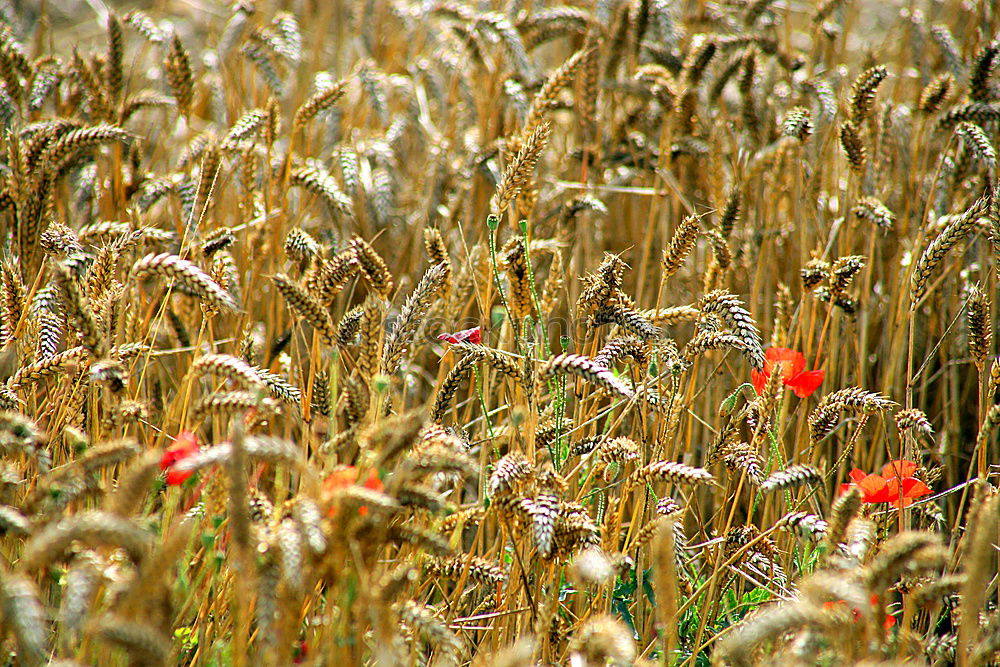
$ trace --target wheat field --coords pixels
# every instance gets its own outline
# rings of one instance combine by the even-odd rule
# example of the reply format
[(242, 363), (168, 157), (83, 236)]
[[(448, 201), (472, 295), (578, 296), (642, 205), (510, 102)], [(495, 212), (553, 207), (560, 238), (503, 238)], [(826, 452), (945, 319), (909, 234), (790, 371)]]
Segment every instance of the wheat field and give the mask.
[(564, 0), (289, 0), (93, 2), (0, 1), (0, 665), (573, 665), (999, 665), (1000, 365), (993, 342), (1000, 248), (996, 142), (1000, 137), (1000, 12), (990, 0)]

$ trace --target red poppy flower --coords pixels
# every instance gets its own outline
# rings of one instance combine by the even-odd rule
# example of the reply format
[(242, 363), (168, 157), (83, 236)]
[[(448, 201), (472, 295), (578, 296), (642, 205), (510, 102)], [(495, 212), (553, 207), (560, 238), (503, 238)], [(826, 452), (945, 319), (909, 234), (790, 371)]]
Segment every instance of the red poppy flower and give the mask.
[(901, 480), (897, 478), (891, 478), (887, 480), (887, 489), (891, 499), (890, 504), (895, 507), (900, 508), (904, 508), (912, 505), (915, 499), (931, 494), (932, 490), (921, 481), (917, 479), (908, 477)]
[[(358, 472), (356, 467), (344, 465), (337, 468), (326, 477), (323, 483), (323, 490), (328, 494), (332, 494), (339, 490), (345, 489), (358, 483)], [(367, 477), (361, 485), (365, 488), (380, 492), (384, 490), (384, 485), (374, 469), (369, 472)], [(360, 516), (366, 515), (368, 511), (367, 506), (361, 506), (358, 512)], [(336, 514), (336, 507), (332, 507), (328, 515), (332, 516)]]
[(476, 327), (452, 333), (443, 333), (438, 336), (438, 339), (454, 344), (456, 343), (467, 342), (477, 344), (481, 343), (481, 328), (477, 325)]
[(174, 442), (164, 453), (160, 461), (160, 470), (167, 471), (166, 484), (174, 486), (179, 486), (193, 475), (195, 471), (182, 471), (173, 469), (178, 462), (198, 454), (199, 448), (197, 437), (190, 431), (181, 431)]
[[(897, 619), (890, 614), (887, 614), (883, 622), (883, 627), (886, 632), (890, 629), (897, 623)], [(848, 604), (843, 600), (827, 600), (822, 605), (824, 609), (833, 609), (840, 605)], [(854, 608), (850, 609), (855, 624), (860, 621), (862, 617), (861, 610)], [(879, 599), (877, 594), (871, 594), (870, 599), (872, 607), (879, 607)]]
[(813, 394), (823, 381), (825, 372), (821, 370), (805, 371), (805, 358), (801, 352), (787, 348), (779, 347), (772, 347), (767, 349), (765, 354), (766, 362), (763, 371), (751, 370), (751, 376), (754, 387), (758, 395), (762, 393), (769, 378), (776, 367), (780, 368), (782, 383), (792, 389), (797, 397), (804, 398)]
[(859, 469), (854, 469), (848, 474), (852, 481), (841, 485), (840, 490), (844, 494), (852, 485), (858, 487), (862, 494), (862, 503), (887, 503), (896, 508), (904, 508), (910, 506), (914, 500), (932, 493), (931, 489), (921, 481), (913, 477), (917, 467), (913, 461), (897, 460), (884, 465), (880, 474), (867, 474)]
[(894, 460), (884, 465), (881, 471), (882, 476), (887, 478), (892, 477), (904, 478), (913, 476), (917, 469), (916, 463), (906, 460)]
[(354, 484), (357, 479), (357, 469), (353, 466), (338, 466), (324, 479), (323, 488), (325, 492), (330, 493), (346, 488)]

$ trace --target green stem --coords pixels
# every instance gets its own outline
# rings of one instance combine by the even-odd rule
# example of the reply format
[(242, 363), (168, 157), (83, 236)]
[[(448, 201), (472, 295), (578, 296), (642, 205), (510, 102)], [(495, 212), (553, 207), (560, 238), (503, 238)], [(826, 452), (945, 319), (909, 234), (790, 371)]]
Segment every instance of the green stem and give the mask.
[[(530, 246), (529, 227), (526, 220), (522, 220), (519, 224), (521, 229), (524, 246), (526, 264), (530, 290), (532, 295), (533, 303), (539, 323), (542, 323), (543, 316), (538, 295), (531, 261), (530, 250)], [(543, 346), (546, 353), (546, 357), (551, 357), (551, 351), (548, 340), (547, 332), (543, 323)], [(552, 388), (552, 383), (550, 382), (550, 391)]]
[[(563, 453), (563, 423), (565, 411), (565, 374), (560, 374), (558, 380), (559, 391), (555, 395), (554, 407), (556, 419), (556, 436), (554, 440), (556, 452)], [(564, 460), (554, 459), (557, 463), (557, 469), (561, 469)]]
[(499, 219), (492, 214), (487, 217), (487, 225), (489, 230), (488, 239), (488, 245), (493, 271), (494, 280), (498, 291), (499, 297), (514, 331), (514, 342), (518, 353), (523, 354), (519, 340), (518, 323), (513, 317), (508, 304), (500, 279), (500, 274), (496, 255), (495, 232), (499, 224)]
[(480, 405), (483, 412), (483, 417), (490, 440), (495, 454), (498, 459), (501, 457), (495, 441), (495, 436), (487, 408), (482, 390), (482, 386), (478, 370), (478, 366), (473, 365), (472, 369), (475, 379), (475, 386)]
[[(778, 463), (778, 469), (782, 469), (786, 466), (778, 445), (777, 435), (780, 430), (780, 423), (775, 423), (768, 431), (768, 438), (770, 445), (770, 450), (766, 468), (766, 472), (770, 474), (772, 470), (772, 464), (776, 459)], [(758, 490), (755, 496), (753, 510), (754, 514), (757, 510), (763, 494)], [(779, 397), (775, 412), (779, 417), (782, 413), (783, 401), (783, 397)], [(792, 503), (791, 492), (785, 488), (785, 498), (787, 506), (791, 507)]]

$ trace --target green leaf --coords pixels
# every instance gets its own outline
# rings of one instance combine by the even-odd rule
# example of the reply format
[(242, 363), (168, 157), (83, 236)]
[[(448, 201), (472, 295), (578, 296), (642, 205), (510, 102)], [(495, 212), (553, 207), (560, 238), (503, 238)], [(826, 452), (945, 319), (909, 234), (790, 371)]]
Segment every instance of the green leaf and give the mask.
[(215, 542), (215, 536), (210, 533), (203, 533), (201, 537), (202, 546), (207, 550), (213, 546)]
[(655, 606), (656, 604), (655, 592), (652, 586), (652, 568), (644, 570), (643, 584), (643, 590), (650, 603)]
[(756, 588), (743, 594), (741, 600), (741, 604), (753, 608), (759, 606), (770, 599), (770, 592), (763, 588)]
[(617, 613), (630, 629), (634, 637), (637, 634), (634, 622), (634, 618), (629, 610), (627, 601), (622, 599), (615, 599), (612, 604), (613, 611)]

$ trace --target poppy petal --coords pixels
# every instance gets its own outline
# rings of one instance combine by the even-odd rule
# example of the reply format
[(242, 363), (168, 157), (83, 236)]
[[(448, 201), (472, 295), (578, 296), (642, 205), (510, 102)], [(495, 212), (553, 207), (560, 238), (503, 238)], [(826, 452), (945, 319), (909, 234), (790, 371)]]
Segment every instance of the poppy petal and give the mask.
[(880, 503), (889, 502), (891, 498), (886, 480), (879, 475), (872, 474), (865, 477), (858, 485), (861, 489), (863, 493), (863, 502), (868, 503)]
[(166, 473), (166, 484), (170, 486), (180, 486), (188, 479), (195, 474), (194, 471), (180, 471), (172, 470)]
[(364, 487), (372, 490), (380, 492), (384, 490), (384, 485), (378, 476), (377, 471), (372, 470), (363, 484)]
[(889, 502), (894, 504), (894, 506), (898, 506), (898, 502), (900, 497), (900, 489), (899, 480), (894, 477), (889, 477), (886, 481), (886, 492)]
[(921, 481), (914, 478), (910, 477), (902, 480), (903, 497), (912, 499), (925, 496), (930, 494), (934, 491)]
[(823, 381), (825, 373), (823, 370), (815, 370), (811, 371), (804, 371), (794, 376), (785, 383), (793, 389), (796, 396), (800, 398), (806, 398), (816, 391)]
[(850, 471), (849, 476), (855, 484), (859, 484), (866, 476), (867, 478), (867, 473), (857, 468), (855, 468)]
[(329, 493), (353, 485), (357, 479), (357, 469), (353, 466), (339, 466), (324, 479), (323, 486), (324, 490)]
[(453, 333), (443, 333), (438, 336), (438, 340), (443, 340), (450, 343), (459, 343), (467, 341), (478, 345), (481, 341), (481, 328), (478, 326), (472, 328), (463, 330)]
[(914, 478), (907, 478), (901, 481), (895, 478), (890, 478), (887, 482), (887, 489), (890, 504), (894, 507), (899, 508), (909, 507), (915, 499), (933, 492), (924, 483)]
[(894, 477), (903, 478), (912, 477), (917, 468), (916, 463), (906, 460), (895, 460), (889, 462), (883, 467), (881, 472), (882, 476), (887, 478)]
[(177, 463), (196, 455), (199, 450), (198, 438), (191, 431), (182, 431), (162, 456), (159, 463), (160, 469), (167, 472), (166, 483), (172, 486), (179, 486), (193, 475), (194, 471), (188, 470), (180, 471), (174, 469)]
[(770, 373), (765, 370), (763, 372), (755, 370), (751, 370), (751, 378), (755, 391), (758, 395), (762, 395)]
[(160, 469), (165, 470), (169, 469), (178, 459), (178, 453), (167, 449), (169, 450), (165, 451), (160, 460)]
[[(371, 490), (380, 492), (384, 489), (384, 485), (379, 478), (376, 471), (372, 470), (362, 486)], [(363, 505), (358, 508), (358, 514), (361, 516), (366, 516), (370, 510), (367, 505)]]
[(765, 356), (771, 368), (780, 363), (782, 366), (782, 377), (785, 380), (804, 371), (805, 363), (804, 355), (800, 352), (789, 348), (777, 347), (771, 347), (765, 352)]
[(793, 364), (804, 363), (804, 357), (800, 351), (784, 347), (769, 347), (765, 353), (766, 359), (772, 363), (785, 361)]

